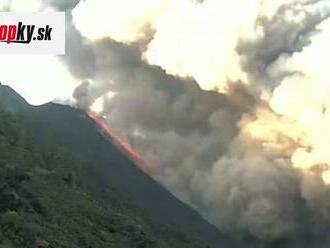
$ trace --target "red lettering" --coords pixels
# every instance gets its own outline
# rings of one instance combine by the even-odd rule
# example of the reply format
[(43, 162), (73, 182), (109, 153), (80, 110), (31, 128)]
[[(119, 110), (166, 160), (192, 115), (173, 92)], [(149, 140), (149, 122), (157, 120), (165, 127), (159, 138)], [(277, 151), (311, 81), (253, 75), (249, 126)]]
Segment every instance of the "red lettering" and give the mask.
[(2, 25), (1, 27), (0, 25), (0, 39), (1, 41), (6, 40), (7, 36), (8, 27), (6, 25)]
[(9, 44), (10, 43), (14, 40), (15, 40), (17, 31), (17, 27), (14, 25), (10, 25), (8, 31), (7, 43)]

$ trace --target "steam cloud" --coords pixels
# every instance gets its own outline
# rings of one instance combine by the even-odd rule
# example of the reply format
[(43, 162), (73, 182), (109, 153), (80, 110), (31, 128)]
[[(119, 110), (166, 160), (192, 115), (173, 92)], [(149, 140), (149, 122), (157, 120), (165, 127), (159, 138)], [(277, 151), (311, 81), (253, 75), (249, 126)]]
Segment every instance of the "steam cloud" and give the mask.
[(330, 20), (330, 3), (325, 0), (253, 0), (249, 1), (235, 0), (229, 1), (211, 0), (199, 1), (145, 0), (134, 3), (130, 1), (87, 0), (70, 4), (65, 1), (43, 1), (58, 8), (68, 10), (68, 55), (62, 59), (74, 77), (83, 82), (74, 93), (78, 106), (82, 108), (94, 107), (98, 104), (100, 114), (107, 117), (108, 124), (141, 153), (147, 161), (155, 167), (154, 177), (178, 197), (189, 204), (220, 229), (230, 232), (247, 234), (267, 242), (277, 242), (282, 247), (327, 247), (330, 243), (327, 236), (330, 225), (330, 157), (328, 150), (330, 139), (330, 85), (329, 62)]

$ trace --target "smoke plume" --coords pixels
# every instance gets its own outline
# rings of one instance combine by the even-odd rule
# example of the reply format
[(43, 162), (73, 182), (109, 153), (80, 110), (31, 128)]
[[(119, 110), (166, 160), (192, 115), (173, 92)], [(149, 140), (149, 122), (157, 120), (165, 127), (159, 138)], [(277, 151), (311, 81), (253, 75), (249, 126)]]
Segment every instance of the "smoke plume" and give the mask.
[[(77, 97), (78, 104), (89, 96), (88, 105), (101, 98), (103, 102), (102, 115), (107, 117), (108, 124), (143, 154), (144, 158), (158, 168), (153, 176), (178, 197), (196, 209), (207, 219), (223, 230), (230, 232), (243, 232), (268, 242), (283, 239), (295, 240), (297, 236), (302, 237), (308, 228), (315, 230), (307, 236), (316, 244), (329, 224), (328, 179), (329, 158), (325, 149), (330, 137), (326, 134), (328, 100), (326, 55), (320, 56), (326, 49), (329, 9), (328, 1), (230, 1), (209, 0), (198, 3), (183, 1), (179, 3), (170, 1), (141, 2), (135, 13), (131, 13), (124, 2), (115, 1), (116, 8), (111, 8), (112, 2), (99, 1), (82, 1), (73, 11), (73, 21), (76, 27), (88, 41), (95, 60), (91, 62), (94, 73), (85, 78), (89, 83), (84, 98)], [(101, 18), (91, 18), (93, 10), (101, 9), (115, 20), (106, 25)], [(88, 25), (81, 20), (91, 20), (98, 30), (90, 30)], [(139, 16), (138, 23), (134, 18)]]

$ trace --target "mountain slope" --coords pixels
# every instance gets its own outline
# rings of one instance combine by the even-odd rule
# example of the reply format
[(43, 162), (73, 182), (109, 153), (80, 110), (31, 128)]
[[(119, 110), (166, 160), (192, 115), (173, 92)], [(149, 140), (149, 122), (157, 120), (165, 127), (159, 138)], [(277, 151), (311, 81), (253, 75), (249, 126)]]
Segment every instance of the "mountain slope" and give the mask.
[(35, 143), (34, 139), (30, 138), (29, 131), (11, 114), (3, 110), (0, 104), (0, 247), (33, 248), (44, 248), (48, 247), (65, 248), (80, 248), (87, 247), (100, 248), (104, 247), (123, 248), (165, 248), (170, 247), (203, 248), (207, 247), (203, 242), (175, 229), (156, 224), (122, 199), (118, 193), (110, 187), (106, 187), (104, 194), (108, 196), (106, 205), (99, 201), (94, 193), (98, 191), (96, 183), (91, 175), (89, 164), (82, 161), (69, 152), (53, 145), (51, 141), (47, 143)]
[(112, 200), (107, 193), (107, 189), (112, 187), (120, 194), (124, 196), (126, 202), (141, 210), (141, 215), (149, 216), (153, 220), (159, 223), (171, 226), (191, 233), (205, 240), (213, 246), (217, 248), (224, 247), (236, 247), (238, 243), (222, 233), (203, 219), (193, 210), (178, 200), (155, 181), (135, 167), (133, 163), (119, 152), (109, 141), (104, 138), (88, 120), (83, 112), (69, 107), (55, 104), (48, 104), (38, 107), (29, 106), (23, 99), (8, 87), (0, 86), (0, 101), (7, 109), (21, 118), (32, 133), (39, 142), (45, 142), (49, 140), (58, 145), (72, 152), (90, 166), (88, 177), (85, 181), (93, 181), (93, 193), (97, 198), (101, 205), (107, 206)]

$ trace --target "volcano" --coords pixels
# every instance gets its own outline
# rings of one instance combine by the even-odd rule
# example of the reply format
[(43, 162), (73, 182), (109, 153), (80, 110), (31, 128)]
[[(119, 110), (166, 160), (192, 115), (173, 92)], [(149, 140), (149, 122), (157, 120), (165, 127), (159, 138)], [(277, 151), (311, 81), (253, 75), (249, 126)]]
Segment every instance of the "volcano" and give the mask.
[[(140, 170), (141, 165), (135, 165), (134, 163), (142, 163), (141, 159), (134, 154), (135, 158), (124, 156), (130, 148), (125, 147), (126, 152), (123, 152), (123, 147), (118, 145), (118, 140), (102, 134), (105, 130), (100, 125), (95, 123), (95, 120), (91, 121), (91, 116), (80, 110), (67, 106), (51, 103), (37, 107), (29, 105), (25, 100), (9, 87), (5, 86), (0, 86), (0, 103), (7, 110), (13, 113), (26, 124), (30, 131), (37, 141), (42, 142), (49, 140), (73, 153), (82, 160), (90, 165), (90, 179), (97, 183), (97, 188), (102, 189), (113, 187), (128, 203), (153, 221), (160, 224), (176, 228), (200, 238), (215, 248), (228, 247), (254, 247), (255, 243), (251, 246), (239, 239), (223, 233), (207, 222), (195, 211), (179, 200), (158, 183), (149, 176), (147, 171)], [(97, 195), (99, 201), (106, 205), (109, 197), (101, 189)]]
[(105, 119), (101, 116), (99, 116), (95, 113), (91, 111), (87, 111), (86, 114), (88, 118), (98, 129), (101, 133), (102, 134), (111, 142), (125, 155), (139, 168), (147, 174), (151, 175), (152, 174), (152, 170), (150, 166), (148, 166), (146, 162), (139, 153), (138, 151), (137, 151), (125, 141), (120, 137), (107, 125), (106, 126)]

